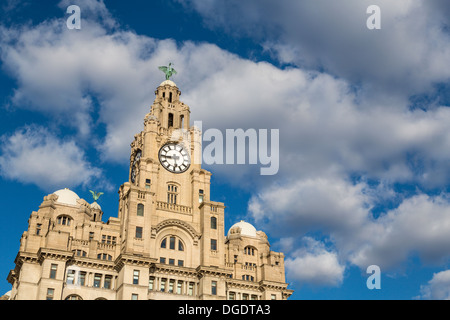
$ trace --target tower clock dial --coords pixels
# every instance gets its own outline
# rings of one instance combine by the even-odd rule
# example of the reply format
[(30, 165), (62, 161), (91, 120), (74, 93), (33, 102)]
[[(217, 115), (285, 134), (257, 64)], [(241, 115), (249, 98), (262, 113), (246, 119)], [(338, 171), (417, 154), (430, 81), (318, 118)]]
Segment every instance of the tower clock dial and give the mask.
[(189, 167), (191, 162), (189, 153), (187, 151), (182, 145), (175, 143), (166, 143), (159, 151), (159, 160), (162, 166), (167, 170), (173, 173), (182, 173), (186, 171)]

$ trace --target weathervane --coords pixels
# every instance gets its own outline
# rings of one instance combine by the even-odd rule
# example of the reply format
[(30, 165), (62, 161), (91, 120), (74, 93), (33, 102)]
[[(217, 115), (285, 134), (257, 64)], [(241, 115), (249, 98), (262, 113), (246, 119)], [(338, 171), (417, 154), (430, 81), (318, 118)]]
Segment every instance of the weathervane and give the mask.
[(96, 201), (98, 200), (100, 196), (104, 194), (103, 192), (97, 192), (90, 190), (89, 190), (91, 193), (95, 202)]
[(165, 76), (166, 80), (170, 80), (169, 79), (172, 75), (177, 74), (176, 70), (173, 68), (172, 67), (172, 63), (169, 63), (169, 66), (160, 66), (159, 69), (160, 70), (165, 73)]

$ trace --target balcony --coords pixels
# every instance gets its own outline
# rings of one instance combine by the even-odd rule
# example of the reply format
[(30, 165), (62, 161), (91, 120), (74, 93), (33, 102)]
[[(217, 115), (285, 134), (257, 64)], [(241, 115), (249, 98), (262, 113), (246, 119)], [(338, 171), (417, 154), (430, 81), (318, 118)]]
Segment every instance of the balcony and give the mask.
[(165, 202), (157, 201), (157, 209), (162, 210), (185, 214), (190, 214), (192, 213), (192, 209), (191, 207), (175, 204), (173, 204)]

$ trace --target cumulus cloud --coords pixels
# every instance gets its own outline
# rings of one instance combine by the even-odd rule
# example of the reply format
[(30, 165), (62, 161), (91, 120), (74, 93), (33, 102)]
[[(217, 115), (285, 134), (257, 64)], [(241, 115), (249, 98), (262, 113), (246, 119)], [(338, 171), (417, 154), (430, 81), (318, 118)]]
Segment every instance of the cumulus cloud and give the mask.
[(285, 260), (285, 265), (288, 279), (295, 282), (299, 285), (307, 284), (311, 284), (315, 286), (337, 286), (342, 283), (345, 269), (345, 266), (341, 265), (335, 252), (327, 250), (322, 243), (309, 237), (303, 238), (304, 246), (291, 254), (290, 257)]
[(1, 140), (0, 170), (1, 176), (7, 179), (16, 180), (26, 184), (34, 184), (49, 192), (56, 190), (63, 187), (73, 187), (81, 185), (85, 186), (92, 183), (101, 177), (102, 171), (98, 168), (94, 167), (88, 162), (82, 149), (72, 140), (68, 140), (60, 139), (51, 133), (46, 128), (35, 126), (30, 126), (18, 130), (11, 135), (2, 135)]
[(429, 300), (450, 300), (450, 270), (446, 270), (434, 274), (431, 280), (425, 285), (421, 286), (421, 294), (418, 298)]
[[(242, 1), (235, 0), (224, 2), (216, 0), (209, 1), (193, 0), (177, 0), (200, 13), (209, 27), (223, 30), (237, 37), (251, 37), (284, 63), (292, 63), (303, 68), (321, 69), (349, 80), (353, 83), (361, 83), (372, 90), (376, 88), (376, 96), (378, 101), (382, 92), (399, 93), (411, 93), (417, 90), (427, 90), (434, 82), (447, 81), (450, 75), (449, 61), (450, 43), (445, 28), (448, 16), (442, 13), (449, 11), (449, 4), (442, 1), (409, 1), (396, 2), (385, 0), (372, 1), (368, 0), (360, 1), (344, 0), (339, 2), (326, 0), (293, 2), (288, 0), (274, 2), (266, 0)], [(381, 8), (381, 30), (372, 31), (367, 29), (366, 21), (369, 16), (365, 11), (369, 6), (376, 4)]]

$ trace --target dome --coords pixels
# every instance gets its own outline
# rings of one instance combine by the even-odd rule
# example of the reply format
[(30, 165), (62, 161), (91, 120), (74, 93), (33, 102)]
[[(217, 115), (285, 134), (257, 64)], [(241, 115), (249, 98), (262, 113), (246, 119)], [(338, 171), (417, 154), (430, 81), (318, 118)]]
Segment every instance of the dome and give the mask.
[(90, 208), (93, 209), (101, 210), (101, 206), (95, 201), (91, 204), (90, 203)]
[(78, 206), (77, 200), (80, 199), (78, 195), (74, 192), (70, 190), (67, 188), (63, 189), (53, 192), (58, 196), (57, 203), (72, 205), (76, 206), (77, 204)]
[(163, 81), (160, 85), (161, 86), (167, 85), (176, 87), (176, 85), (173, 81), (169, 80), (167, 80)]
[(251, 224), (242, 220), (240, 222), (236, 223), (229, 229), (227, 237), (228, 235), (229, 237), (231, 233), (235, 233), (233, 231), (237, 230), (239, 229), (238, 233), (245, 236), (257, 237), (256, 231), (257, 231), (255, 227)]

